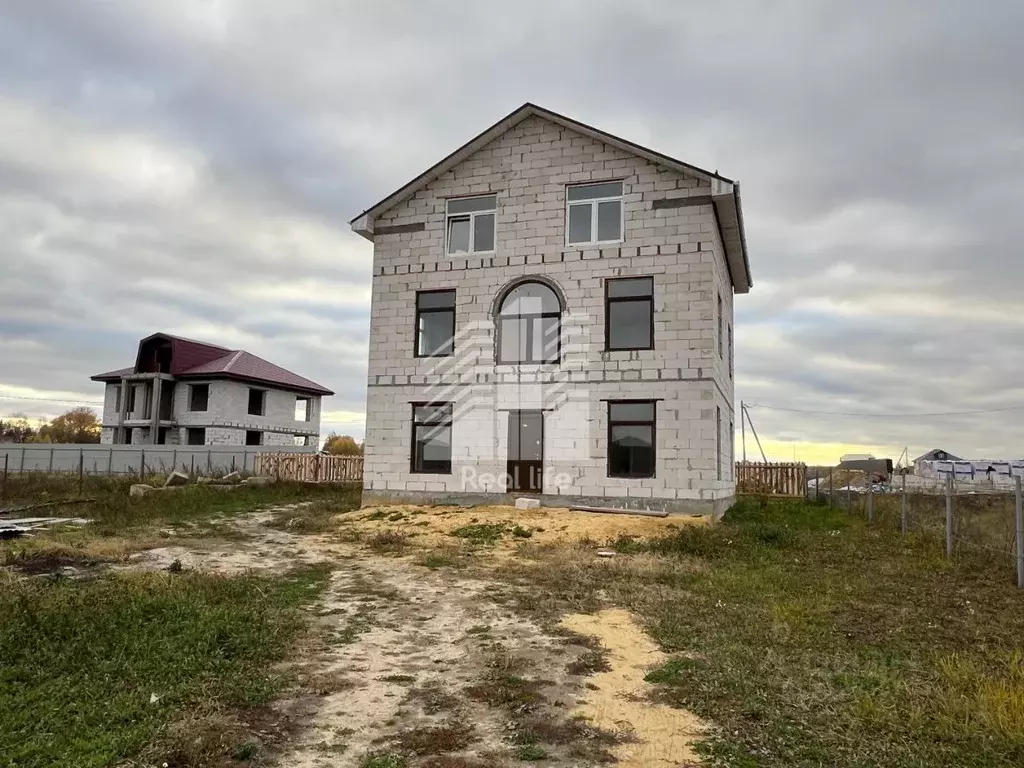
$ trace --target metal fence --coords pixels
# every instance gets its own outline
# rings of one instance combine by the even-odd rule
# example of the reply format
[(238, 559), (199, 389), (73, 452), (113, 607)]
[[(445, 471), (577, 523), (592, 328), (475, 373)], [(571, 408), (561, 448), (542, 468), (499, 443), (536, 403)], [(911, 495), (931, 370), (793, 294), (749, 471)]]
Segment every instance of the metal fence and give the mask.
[(175, 470), (193, 474), (222, 474), (233, 471), (255, 472), (256, 456), (264, 453), (313, 454), (317, 448), (300, 446), (199, 446), (64, 444), (0, 444), (0, 473), (76, 473), (94, 475), (124, 476), (168, 473)]
[(1015, 568), (1018, 587), (1024, 588), (1024, 500), (1022, 496), (1022, 478), (1018, 475), (1005, 485), (958, 481), (954, 478), (922, 478), (915, 475), (895, 475), (885, 483), (871, 482), (864, 473), (825, 469), (808, 482), (807, 498), (826, 501), (833, 506), (864, 516), (870, 524), (890, 524), (890, 528), (903, 534), (916, 533), (930, 534), (944, 543), (946, 557), (953, 558), (966, 555), (976, 555), (995, 564), (1002, 563)]

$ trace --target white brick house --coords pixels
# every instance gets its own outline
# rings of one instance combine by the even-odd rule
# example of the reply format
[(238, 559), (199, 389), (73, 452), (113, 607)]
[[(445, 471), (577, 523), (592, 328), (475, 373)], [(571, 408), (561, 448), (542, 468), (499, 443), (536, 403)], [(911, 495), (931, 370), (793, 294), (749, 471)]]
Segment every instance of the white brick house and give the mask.
[(231, 350), (218, 346), (158, 332), (140, 341), (134, 366), (95, 375), (92, 380), (106, 383), (102, 424), (101, 442), (116, 444), (318, 446), (322, 396), (334, 393), (309, 380), (243, 350)]
[(528, 103), (351, 222), (354, 230), (374, 243), (363, 504), (390, 501), (496, 502), (535, 493), (543, 504), (643, 508), (720, 515), (733, 500), (733, 296), (751, 288), (738, 184)]

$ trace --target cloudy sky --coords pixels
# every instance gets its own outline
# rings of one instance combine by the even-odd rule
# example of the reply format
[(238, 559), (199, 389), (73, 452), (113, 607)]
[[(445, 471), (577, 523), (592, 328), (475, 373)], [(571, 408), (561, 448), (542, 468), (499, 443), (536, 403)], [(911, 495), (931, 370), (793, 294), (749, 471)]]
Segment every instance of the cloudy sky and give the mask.
[(1024, 98), (1021, 91), (1023, 3), (1007, 2), (603, 2), (596, 0), (397, 2), (215, 0), (0, 1), (0, 416), (19, 411), (43, 418), (102, 397), (89, 375), (131, 363), (138, 338), (158, 329), (247, 349), (337, 390), (326, 406), (325, 428), (362, 435), (371, 245), (349, 231), (346, 221), (526, 100), (742, 181), (754, 290), (737, 301), (737, 397), (760, 406), (750, 412), (771, 457), (829, 460), (857, 445), (880, 454), (942, 446), (963, 456), (1024, 456), (1024, 314), (1020, 310), (1024, 264)]

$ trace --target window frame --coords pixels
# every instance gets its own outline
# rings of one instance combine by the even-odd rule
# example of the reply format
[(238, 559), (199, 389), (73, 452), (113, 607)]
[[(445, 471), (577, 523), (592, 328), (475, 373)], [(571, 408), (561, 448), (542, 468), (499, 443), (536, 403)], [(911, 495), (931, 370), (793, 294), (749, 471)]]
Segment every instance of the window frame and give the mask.
[[(267, 398), (268, 390), (256, 387), (249, 387), (248, 392), (247, 415), (264, 416), (266, 415), (267, 405)], [(259, 412), (252, 412), (252, 399), (254, 391), (261, 393), (260, 406)]]
[[(495, 316), (496, 323), (495, 344), (495, 365), (560, 365), (562, 349), (562, 325), (561, 321), (564, 307), (557, 291), (544, 281), (533, 279), (527, 279), (515, 283), (502, 294)], [(532, 356), (533, 343), (534, 320), (557, 319), (557, 345), (554, 360), (519, 360), (509, 361), (502, 359), (503, 340), (505, 319), (519, 321), (525, 319), (531, 322), (526, 322), (526, 347), (528, 356)], [(552, 292), (559, 307), (557, 312), (552, 311), (526, 314), (503, 315), (502, 310), (510, 295), (518, 288), (532, 284), (540, 285)]]
[(727, 324), (728, 346), (728, 375), (731, 380), (734, 376), (734, 349), (733, 332), (732, 323)]
[[(311, 421), (312, 411), (312, 397), (300, 395), (296, 395), (295, 408), (296, 410), (300, 402), (305, 403), (304, 418), (300, 419), (297, 418), (293, 420), (301, 423), (308, 423)], [(293, 416), (295, 415), (293, 409)]]
[[(411, 403), (410, 474), (452, 474), (452, 466), (454, 410), (454, 403), (450, 401), (419, 401)], [(449, 457), (447, 463), (447, 469), (417, 469), (416, 463), (417, 453), (417, 427), (448, 427), (449, 433)], [(441, 408), (448, 407), (448, 418), (440, 420), (417, 421), (416, 410), (421, 407)]]
[[(264, 443), (264, 432), (261, 430), (246, 430), (245, 439), (245, 446), (262, 446)], [(256, 436), (257, 442), (250, 442), (250, 436), (255, 434)]]
[[(641, 276), (609, 278), (605, 279), (605, 351), (638, 351), (655, 349), (654, 302), (654, 276), (639, 275)], [(638, 302), (647, 301), (649, 305), (649, 322), (650, 326), (649, 335), (649, 346), (611, 347), (611, 303)], [(622, 297), (611, 297), (610, 292), (611, 283), (623, 280), (639, 280), (642, 279), (650, 280), (650, 294), (646, 298), (638, 296)]]
[[(445, 199), (445, 209), (444, 252), (447, 257), (468, 257), (482, 254), (487, 255), (495, 253), (497, 246), (497, 193), (488, 193), (449, 198)], [(469, 221), (469, 249), (464, 252), (450, 252), (450, 228), (452, 219), (462, 219), (467, 217)], [(475, 250), (476, 218), (481, 215), (491, 215), (493, 219), (492, 247), (488, 250)], [(451, 213), (448, 209), (451, 202), (485, 198), (494, 198), (494, 207), (490, 209), (475, 211)]]
[[(624, 242), (625, 238), (625, 207), (624, 202), (625, 188), (623, 179), (608, 179), (595, 181), (567, 184), (565, 190), (565, 210), (564, 214), (565, 240), (566, 247), (583, 248), (590, 246), (595, 246), (617, 244)], [(598, 240), (598, 214), (597, 209), (599, 203), (619, 201), (619, 237), (612, 240)], [(587, 241), (570, 242), (570, 207), (583, 205), (591, 205), (591, 239)], [(569, 189), (613, 183), (619, 184), (621, 188), (619, 195), (575, 201), (569, 201)]]
[[(209, 383), (204, 383), (200, 384), (189, 384), (188, 391), (188, 412), (200, 413), (209, 411), (210, 387)], [(205, 387), (206, 389), (206, 407), (199, 409), (193, 408), (196, 388)]]
[[(186, 427), (185, 443), (188, 445), (197, 446), (206, 445), (206, 427)], [(192, 435), (197, 433), (200, 437), (200, 442), (195, 443), (191, 441)]]
[[(606, 450), (607, 458), (607, 477), (611, 478), (632, 479), (648, 479), (656, 477), (657, 449), (657, 410), (658, 399), (619, 399), (607, 401), (607, 429), (606, 436), (607, 446)], [(614, 426), (649, 426), (651, 430), (651, 449), (652, 457), (650, 474), (624, 473), (614, 473), (612, 469), (612, 432)], [(621, 404), (649, 404), (652, 409), (652, 416), (650, 421), (631, 420), (612, 420), (612, 406)]]
[(717, 291), (717, 341), (718, 353), (720, 360), (724, 357), (723, 326), (723, 303), (721, 291)]
[[(444, 288), (442, 289), (432, 289), (416, 291), (415, 302), (414, 331), (413, 337), (414, 347), (414, 358), (418, 359), (447, 357), (454, 356), (455, 349), (456, 314), (457, 288)], [(420, 352), (420, 319), (422, 314), (439, 314), (442, 313), (451, 313), (451, 351), (446, 353), (425, 354)], [(435, 307), (421, 308), (420, 304), (421, 296), (427, 294), (440, 294), (447, 293), (452, 294), (452, 308), (439, 308)]]

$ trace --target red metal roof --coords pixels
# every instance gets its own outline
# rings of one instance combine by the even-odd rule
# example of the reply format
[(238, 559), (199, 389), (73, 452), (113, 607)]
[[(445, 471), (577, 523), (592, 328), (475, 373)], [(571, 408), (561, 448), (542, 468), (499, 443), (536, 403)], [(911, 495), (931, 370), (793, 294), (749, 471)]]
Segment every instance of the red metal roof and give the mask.
[(268, 383), (288, 389), (296, 389), (330, 396), (333, 392), (312, 381), (243, 350), (236, 350), (213, 361), (196, 366), (177, 374), (182, 377), (221, 376)]
[(322, 395), (334, 395), (332, 391), (314, 382), (244, 350), (232, 350), (216, 345), (163, 333), (157, 333), (140, 340), (136, 366), (93, 375), (91, 379), (97, 381), (114, 381), (138, 371), (144, 345), (156, 339), (170, 342), (172, 349), (170, 372), (172, 376), (181, 377), (230, 378), (276, 386), (281, 388)]

